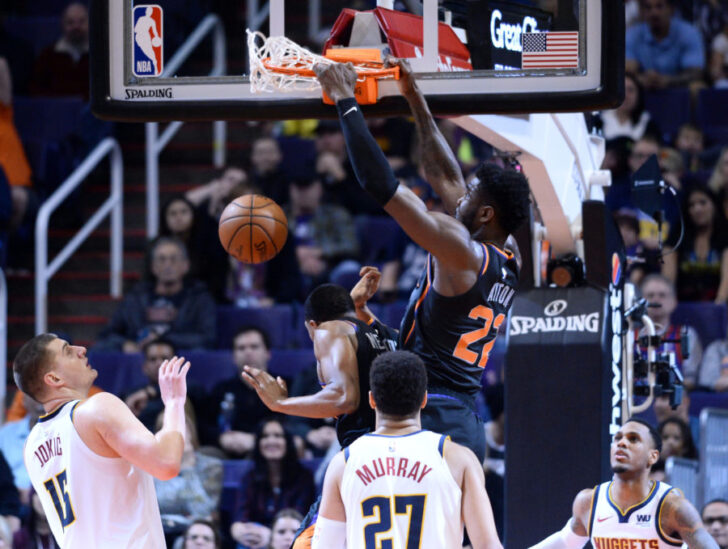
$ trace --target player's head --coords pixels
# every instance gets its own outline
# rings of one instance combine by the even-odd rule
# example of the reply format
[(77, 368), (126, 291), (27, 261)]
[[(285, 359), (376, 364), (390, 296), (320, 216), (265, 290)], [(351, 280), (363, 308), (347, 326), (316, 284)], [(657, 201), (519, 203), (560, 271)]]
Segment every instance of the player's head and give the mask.
[(705, 527), (721, 549), (728, 549), (728, 500), (724, 499), (714, 499), (705, 504), (701, 513), (701, 517)]
[(530, 209), (530, 193), (528, 181), (523, 173), (510, 169), (505, 169), (491, 163), (484, 163), (477, 169), (475, 177), (468, 183), (466, 192), (458, 202), (455, 217), (463, 223), (473, 236), (480, 240), (503, 240), (515, 232), (528, 217)]
[(652, 465), (658, 461), (662, 447), (662, 440), (657, 430), (650, 423), (638, 418), (630, 418), (615, 434), (611, 446), (610, 459), (613, 472), (619, 475), (647, 475)]
[(375, 410), (378, 417), (382, 415), (393, 418), (405, 418), (418, 416), (420, 409), (426, 404), (427, 375), (423, 361), (416, 355), (408, 351), (391, 351), (379, 355), (372, 363), (370, 371), (370, 404)]
[(25, 343), (17, 353), (13, 366), (14, 379), (19, 389), (39, 402), (45, 402), (53, 398), (74, 392), (87, 393), (97, 375), (96, 371), (89, 366), (85, 347), (72, 345), (53, 334), (47, 333), (38, 335)]
[(347, 314), (355, 312), (355, 305), (349, 293), (344, 287), (334, 284), (329, 283), (320, 285), (310, 292), (304, 304), (304, 318), (310, 337), (313, 333), (313, 329), (324, 322), (336, 320)]
[(240, 370), (246, 365), (262, 370), (267, 371), (269, 361), (271, 356), (270, 351), (270, 338), (267, 332), (258, 326), (254, 325), (246, 325), (239, 328), (234, 336), (232, 341), (233, 353), (233, 361)]
[(151, 383), (157, 383), (159, 369), (161, 365), (165, 360), (169, 360), (175, 356), (176, 352), (175, 347), (170, 341), (163, 338), (159, 338), (144, 345), (142, 349), (144, 357), (144, 362), (142, 366), (142, 370)]

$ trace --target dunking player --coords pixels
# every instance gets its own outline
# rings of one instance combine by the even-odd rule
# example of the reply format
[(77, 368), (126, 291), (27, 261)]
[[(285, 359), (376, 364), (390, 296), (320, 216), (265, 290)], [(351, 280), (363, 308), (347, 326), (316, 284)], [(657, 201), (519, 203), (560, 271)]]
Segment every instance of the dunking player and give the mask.
[(149, 432), (120, 399), (109, 393), (98, 393), (87, 399), (87, 393), (98, 373), (88, 365), (85, 348), (71, 345), (52, 334), (40, 334), (24, 344), (18, 353), (13, 365), (15, 381), (20, 389), (43, 405), (47, 414), (39, 419), (26, 441), (24, 458), (33, 486), (39, 497), (57, 543), (65, 549), (85, 548), (124, 549), (155, 549), (166, 547), (152, 475), (162, 480), (173, 478), (178, 473), (184, 448), (186, 377), (189, 366), (182, 357), (164, 361), (159, 370), (159, 389), (165, 406), (163, 428), (155, 435)]
[(376, 413), (376, 431), (361, 437), (334, 458), (326, 473), (320, 513), (312, 545), (313, 549), (394, 547), (398, 548), (459, 549), (463, 543), (463, 522), (467, 528), (473, 549), (501, 549), (485, 487), (483, 471), (475, 456), (469, 449), (449, 441), (449, 437), (422, 429), (419, 420), (420, 410), (427, 402), (427, 376), (422, 359), (409, 351), (395, 351), (378, 356), (371, 367), (369, 403)]
[(421, 415), (424, 428), (450, 435), (454, 440), (471, 448), (482, 462), (485, 451), (483, 423), (474, 411), (474, 399), (481, 387), (481, 377), (498, 330), (511, 305), (518, 278), (518, 265), (512, 253), (503, 249), (507, 239), (527, 217), (529, 212), (529, 186), (524, 174), (490, 165), (481, 165), (474, 180), (466, 186), (457, 162), (436, 125), (407, 65), (400, 61), (402, 68), (400, 87), (409, 103), (417, 125), (428, 180), (441, 198), (449, 215), (427, 211), (424, 203), (407, 187), (398, 183), (383, 154), (369, 132), (353, 95), (356, 73), (350, 65), (338, 64), (314, 67), (324, 91), (335, 101), (351, 161), (360, 184), (375, 198), (413, 240), (430, 253), (425, 271), (413, 292), (399, 334), (401, 348), (411, 350), (422, 358), (428, 370), (428, 404)]
[[(377, 324), (371, 326), (356, 318), (355, 303), (344, 287), (332, 284), (323, 284), (312, 290), (304, 304), (304, 316), (308, 333), (314, 344), (319, 380), (323, 388), (315, 394), (289, 398), (285, 383), (280, 377), (275, 379), (267, 372), (246, 366), (243, 375), (244, 379), (254, 387), (261, 399), (272, 411), (292, 415), (314, 418), (336, 417), (337, 438), (342, 447), (346, 447), (360, 436), (373, 430), (375, 425), (374, 412), (366, 401), (369, 390), (369, 371), (373, 360), (382, 353), (394, 349), (397, 343)], [(294, 547), (308, 547), (318, 510), (318, 500), (302, 523)], [(367, 273), (358, 286), (377, 274)]]
[(612, 480), (590, 489), (583, 490), (576, 497), (573, 504), (573, 516), (561, 531), (553, 534), (531, 549), (580, 549), (590, 540), (594, 549), (632, 548), (637, 549), (671, 549), (686, 544), (689, 549), (718, 549), (717, 545), (702, 524), (698, 511), (677, 491), (667, 484), (649, 479), (650, 468), (659, 459), (661, 447), (661, 436), (650, 424), (638, 419), (629, 419), (615, 434), (611, 447), (610, 461), (614, 474)]

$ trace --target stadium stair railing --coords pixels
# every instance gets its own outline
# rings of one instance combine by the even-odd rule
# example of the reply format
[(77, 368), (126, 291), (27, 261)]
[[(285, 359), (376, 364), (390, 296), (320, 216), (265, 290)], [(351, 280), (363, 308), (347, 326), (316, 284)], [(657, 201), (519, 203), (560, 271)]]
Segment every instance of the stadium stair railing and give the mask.
[[(123, 215), (123, 162), (121, 148), (114, 138), (104, 138), (77, 168), (40, 207), (35, 224), (35, 333), (40, 334), (47, 330), (48, 283), (50, 279), (101, 223), (108, 214), (111, 218), (110, 231), (110, 295), (116, 298), (121, 297), (122, 291)], [(110, 156), (111, 194), (55, 257), (52, 262), (48, 261), (48, 237), (50, 216), (60, 205), (85, 179), (91, 172), (106, 156)]]
[[(158, 122), (149, 122), (145, 124), (146, 139), (145, 150), (147, 205), (146, 209), (147, 221), (146, 227), (148, 238), (157, 237), (159, 225), (159, 155), (182, 126), (183, 122), (175, 121), (168, 124), (160, 136)], [(217, 15), (209, 14), (199, 24), (180, 47), (164, 68), (162, 77), (173, 77), (178, 69), (207, 35), (212, 32), (213, 46), (213, 66), (208, 76), (225, 76), (227, 66), (224, 24)], [(227, 123), (223, 121), (213, 121), (213, 165), (217, 168), (223, 167), (226, 160), (226, 141)]]

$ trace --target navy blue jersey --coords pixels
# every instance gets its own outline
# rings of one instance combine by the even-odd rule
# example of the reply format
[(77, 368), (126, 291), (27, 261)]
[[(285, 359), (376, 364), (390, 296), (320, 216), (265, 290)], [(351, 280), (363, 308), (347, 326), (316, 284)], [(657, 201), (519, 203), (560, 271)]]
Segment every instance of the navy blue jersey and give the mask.
[(358, 369), (360, 402), (357, 410), (350, 414), (343, 414), (337, 417), (336, 425), (337, 437), (342, 447), (346, 447), (360, 436), (374, 430), (375, 426), (375, 417), (374, 410), (369, 406), (368, 395), (370, 389), (369, 380), (369, 374), (372, 362), (379, 355), (386, 351), (393, 351), (396, 347), (396, 340), (390, 336), (393, 332), (388, 331), (385, 327), (377, 322), (370, 325), (357, 319), (347, 317), (340, 319), (354, 325), (357, 341), (357, 349), (356, 354)]
[(411, 296), (400, 329), (399, 339), (400, 348), (412, 351), (422, 358), (427, 368), (429, 390), (445, 389), (474, 397), (481, 388), (481, 377), (500, 326), (504, 322), (513, 299), (519, 275), (518, 265), (512, 253), (503, 251), (491, 244), (481, 244), (483, 248), (483, 263), (476, 283), (466, 293), (451, 297), (439, 295), (432, 286), (433, 266), (431, 256)]

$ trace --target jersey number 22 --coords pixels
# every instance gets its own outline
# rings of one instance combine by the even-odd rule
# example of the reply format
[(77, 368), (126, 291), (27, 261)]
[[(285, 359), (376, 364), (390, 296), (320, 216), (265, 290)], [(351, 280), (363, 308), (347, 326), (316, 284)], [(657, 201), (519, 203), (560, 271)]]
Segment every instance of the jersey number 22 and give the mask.
[(495, 337), (484, 345), (478, 361), (479, 355), (468, 347), (478, 341), (483, 339), (489, 335), (492, 327), (497, 331), (506, 316), (501, 313), (494, 320), (494, 313), (492, 309), (484, 305), (476, 305), (469, 313), (468, 317), (475, 320), (480, 319), (485, 320), (484, 327), (462, 334), (453, 352), (453, 356), (472, 365), (477, 361), (477, 366), (484, 369), (488, 360), (489, 354), (493, 347), (495, 342)]

